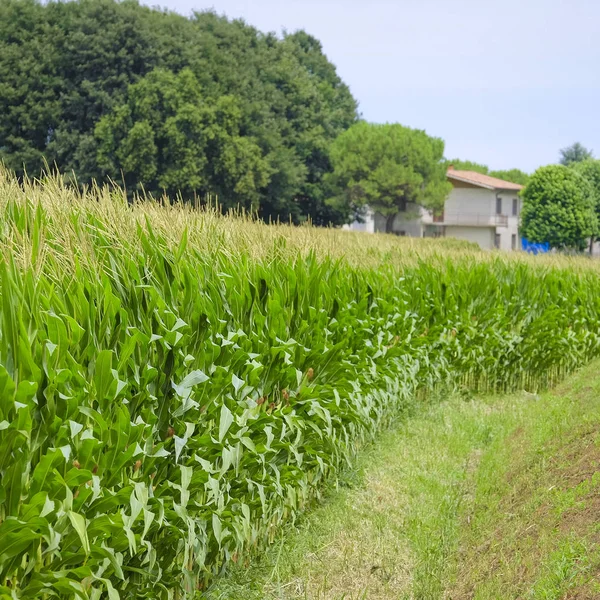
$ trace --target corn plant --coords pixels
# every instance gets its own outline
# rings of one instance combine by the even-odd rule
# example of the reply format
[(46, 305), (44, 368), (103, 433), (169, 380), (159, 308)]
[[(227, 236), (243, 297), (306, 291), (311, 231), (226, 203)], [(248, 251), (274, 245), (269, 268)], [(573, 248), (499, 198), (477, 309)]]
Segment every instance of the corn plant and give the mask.
[(271, 542), (282, 523), (293, 522), (358, 450), (414, 399), (440, 387), (488, 392), (547, 387), (600, 353), (600, 280), (594, 264), (586, 261), (509, 259), (459, 245), (374, 238), (358, 249), (363, 237), (333, 231), (261, 225), (248, 218), (221, 217), (209, 211), (140, 202), (130, 207), (118, 190), (96, 189), (80, 195), (57, 180), (19, 183), (0, 171), (0, 505), (0, 598), (199, 598), (213, 576), (232, 562), (245, 562)]

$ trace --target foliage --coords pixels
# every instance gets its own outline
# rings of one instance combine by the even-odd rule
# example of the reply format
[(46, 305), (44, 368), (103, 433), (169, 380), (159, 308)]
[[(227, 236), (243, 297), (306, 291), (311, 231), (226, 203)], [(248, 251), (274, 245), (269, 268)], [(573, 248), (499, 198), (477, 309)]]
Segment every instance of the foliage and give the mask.
[(597, 224), (594, 203), (595, 197), (590, 184), (585, 178), (573, 170), (561, 165), (550, 165), (539, 169), (534, 173), (523, 193), (523, 202), (521, 231), (524, 237), (535, 243), (549, 243), (552, 248), (567, 248), (582, 250), (586, 247), (587, 240), (596, 232)]
[(202, 99), (202, 92), (194, 75), (189, 69), (184, 69), (177, 76), (168, 71), (154, 71), (130, 87), (126, 103), (117, 107), (108, 115), (102, 118), (96, 127), (96, 136), (99, 141), (99, 157), (107, 172), (116, 180), (122, 172), (128, 188), (159, 190), (174, 196), (178, 193), (191, 198), (196, 191), (202, 194), (213, 192), (224, 198), (226, 208), (237, 205), (256, 210), (260, 201), (260, 192), (270, 178), (269, 165), (262, 155), (260, 148), (253, 138), (241, 135), (242, 113), (234, 97), (224, 95), (208, 106)]
[[(317, 224), (342, 223), (342, 214), (326, 204), (322, 178), (330, 170), (329, 143), (356, 120), (356, 102), (315, 39), (302, 31), (281, 37), (262, 33), (240, 21), (230, 21), (211, 12), (197, 13), (188, 18), (138, 5), (136, 1), (92, 0), (41, 3), (35, 0), (0, 0), (0, 160), (19, 173), (39, 174), (45, 160), (84, 184), (111, 177), (121, 182), (121, 170), (131, 190), (139, 186), (157, 195), (175, 189), (189, 200), (209, 188), (226, 205), (258, 206), (261, 217), (299, 221), (311, 217)], [(136, 93), (175, 80), (187, 68), (197, 79), (198, 98), (194, 100), (194, 133), (205, 126), (222, 130), (218, 142), (212, 144), (210, 160), (216, 172), (206, 172), (205, 151), (188, 134), (182, 135), (181, 100), (172, 99), (164, 106), (154, 105), (152, 112), (162, 123), (158, 131), (151, 130), (140, 106), (133, 107)], [(146, 157), (155, 164), (155, 150), (147, 138), (162, 138), (173, 121), (177, 121), (177, 152), (169, 158), (169, 166), (144, 165)], [(107, 122), (118, 124), (113, 140)], [(165, 149), (157, 146), (156, 157)], [(154, 88), (151, 97), (161, 96)], [(101, 121), (99, 137), (94, 134)]]
[(331, 142), (343, 131), (349, 128), (356, 120), (357, 106), (348, 89), (337, 74), (334, 66), (327, 59), (318, 40), (303, 31), (298, 31), (292, 34), (286, 34), (284, 44), (299, 62), (316, 80), (317, 92), (303, 104), (299, 104), (290, 118), (296, 117), (300, 124), (315, 123), (299, 135), (297, 147), (307, 170), (305, 180), (295, 200), (299, 211), (295, 217), (296, 221), (300, 220), (300, 214), (309, 215), (316, 225), (343, 224), (346, 220), (347, 209), (337, 210), (327, 203), (327, 190), (323, 179), (332, 170), (329, 148)]
[(466, 160), (456, 159), (447, 160), (447, 166), (450, 167), (450, 166), (457, 170), (465, 170), (477, 172), (483, 174), (489, 174), (489, 166), (481, 164)]
[[(600, 226), (600, 160), (590, 159), (571, 164), (572, 168), (581, 175), (588, 181), (592, 188), (594, 199), (595, 210), (598, 226)], [(594, 237), (597, 238), (599, 232), (597, 228)]]
[(584, 147), (583, 145), (577, 142), (567, 147), (560, 150), (560, 164), (567, 166), (571, 165), (572, 163), (581, 162), (593, 158), (593, 152)]
[(528, 182), (530, 178), (530, 175), (524, 172), (519, 169), (509, 169), (507, 170), (500, 170), (490, 171), (489, 174), (491, 176), (506, 181), (519, 184), (525, 186)]
[(329, 180), (333, 188), (341, 192), (331, 200), (334, 205), (347, 206), (357, 213), (366, 206), (389, 217), (387, 226), (391, 225), (390, 219), (399, 211), (406, 210), (408, 202), (434, 209), (442, 206), (452, 186), (446, 181), (446, 166), (443, 160), (444, 143), (441, 139), (428, 136), (424, 131), (411, 129), (398, 124), (371, 124), (363, 121), (356, 124), (337, 138), (331, 148), (333, 172)]
[[(356, 234), (295, 230), (292, 240), (305, 239), (304, 246), (286, 249), (287, 229), (219, 218), (184, 205), (130, 204), (118, 190), (95, 189), (82, 197), (53, 178), (41, 184), (19, 183), (0, 171), (0, 431), (0, 595), (13, 598), (189, 598), (228, 562), (243, 562), (271, 541), (279, 525), (296, 517), (342, 465), (418, 391), (460, 385), (475, 390), (535, 389), (553, 383), (600, 351), (600, 281), (595, 271), (504, 260), (465, 250), (416, 262), (396, 263), (414, 243), (373, 237), (383, 250), (372, 266), (333, 259), (328, 252), (336, 238), (356, 249)], [(439, 251), (450, 246), (423, 242), (422, 247)]]
[(458, 159), (447, 160), (448, 166), (452, 165), (455, 170), (469, 170), (514, 183), (526, 185), (530, 176), (519, 169), (497, 170), (490, 170), (488, 166), (469, 161), (465, 161)]

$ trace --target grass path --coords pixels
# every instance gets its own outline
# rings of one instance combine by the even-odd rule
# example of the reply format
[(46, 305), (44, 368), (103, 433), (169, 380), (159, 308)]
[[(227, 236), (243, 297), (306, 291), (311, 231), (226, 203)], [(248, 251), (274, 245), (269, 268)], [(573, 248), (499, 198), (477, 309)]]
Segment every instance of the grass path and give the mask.
[(600, 362), (593, 363), (552, 391), (539, 396), (524, 393), (492, 398), (456, 398), (422, 409), (417, 415), (382, 436), (377, 445), (364, 453), (356, 467), (321, 507), (311, 513), (297, 529), (285, 533), (269, 552), (254, 561), (248, 569), (240, 567), (217, 582), (209, 597), (213, 600), (304, 599), (314, 600), (397, 599), (431, 600), (582, 599), (600, 598), (600, 382)]

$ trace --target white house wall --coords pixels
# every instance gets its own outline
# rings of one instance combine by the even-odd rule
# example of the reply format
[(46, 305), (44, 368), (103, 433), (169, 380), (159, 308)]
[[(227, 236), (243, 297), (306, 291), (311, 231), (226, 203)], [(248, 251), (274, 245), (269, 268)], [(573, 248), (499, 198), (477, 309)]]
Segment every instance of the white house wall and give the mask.
[[(478, 243), (484, 249), (494, 248), (496, 233), (499, 237), (500, 249), (511, 251), (514, 235), (517, 249), (521, 248), (518, 224), (521, 207), (521, 201), (516, 192), (499, 192), (478, 187), (454, 187), (445, 203), (444, 212), (450, 220), (462, 217), (472, 222), (472, 216), (490, 217), (490, 226), (473, 226), (445, 225), (445, 236), (468, 240)], [(392, 225), (393, 233), (414, 237), (423, 237), (426, 224), (432, 224), (432, 213), (414, 204), (409, 204), (406, 211), (397, 214)], [(371, 233), (386, 231), (386, 217), (368, 209), (361, 223), (355, 222), (344, 228)], [(493, 218), (496, 214), (496, 201), (497, 193), (502, 199), (502, 214), (508, 218), (506, 227), (495, 227)], [(513, 197), (517, 199), (518, 203), (516, 217), (512, 213)]]
[(376, 231), (375, 226), (375, 214), (370, 210), (368, 208), (366, 212), (362, 219), (363, 222), (355, 221), (348, 225), (343, 225), (343, 229), (355, 231), (359, 231), (369, 233), (373, 233)]
[[(431, 222), (431, 215), (421, 207), (416, 204), (408, 203), (406, 212), (401, 212), (396, 215), (392, 224), (392, 232), (399, 235), (404, 235), (412, 237), (422, 237), (423, 233), (423, 224), (427, 222)], [(370, 233), (386, 231), (387, 217), (379, 213), (368, 210), (361, 220), (365, 221), (361, 223), (357, 221), (343, 228)]]
[(491, 215), (495, 214), (495, 191), (481, 188), (454, 187), (450, 193), (444, 207), (445, 213), (452, 214), (459, 214), (468, 215), (472, 214)]
[[(404, 214), (400, 213), (395, 218), (392, 227), (392, 232), (398, 235), (413, 237), (423, 237), (423, 226), (420, 216), (412, 219), (406, 219)], [(385, 232), (385, 228), (381, 230)]]
[[(499, 194), (502, 199), (502, 214), (507, 215), (508, 219), (507, 227), (502, 228), (498, 227), (496, 232), (500, 234), (500, 249), (505, 250), (512, 250), (512, 236), (516, 235), (516, 250), (521, 250), (521, 242), (519, 232), (519, 217), (521, 210), (522, 201), (516, 192), (502, 192)], [(512, 213), (513, 198), (517, 200), (517, 214), (515, 217)]]
[[(462, 215), (466, 217), (471, 215), (492, 216), (496, 215), (496, 199), (498, 195), (502, 200), (502, 209), (501, 214), (507, 217), (508, 221), (506, 227), (466, 227), (446, 226), (446, 237), (456, 237), (478, 242), (482, 248), (493, 248), (495, 244), (495, 233), (500, 235), (500, 243), (499, 248), (503, 250), (512, 250), (513, 235), (515, 235), (516, 249), (521, 249), (520, 238), (518, 231), (519, 217), (521, 209), (521, 201), (516, 192), (499, 192), (482, 188), (460, 187), (454, 187), (445, 204), (444, 211), (446, 215)], [(517, 216), (512, 215), (513, 198), (517, 198)], [(464, 231), (469, 229), (478, 230), (469, 233)]]
[[(392, 226), (392, 232), (401, 235), (413, 237), (423, 237), (423, 224), (425, 211), (419, 205), (408, 202), (406, 212), (399, 212), (395, 217)], [(380, 231), (385, 231), (385, 219), (384, 217), (383, 227)]]

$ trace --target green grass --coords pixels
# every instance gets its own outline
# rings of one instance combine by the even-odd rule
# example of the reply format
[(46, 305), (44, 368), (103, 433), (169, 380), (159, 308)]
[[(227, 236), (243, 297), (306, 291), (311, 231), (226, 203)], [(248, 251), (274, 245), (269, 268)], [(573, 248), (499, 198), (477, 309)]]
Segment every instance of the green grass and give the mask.
[(362, 453), (356, 469), (346, 474), (345, 484), (295, 530), (288, 530), (268, 552), (247, 569), (238, 568), (215, 584), (208, 598), (256, 600), (260, 598), (341, 600), (397, 598), (409, 600), (474, 599), (478, 600), (596, 598), (600, 592), (597, 575), (600, 571), (600, 500), (600, 388), (597, 361), (553, 390), (540, 396), (524, 393), (493, 397), (453, 398), (436, 405), (421, 408), (418, 413), (382, 436), (377, 445)]

